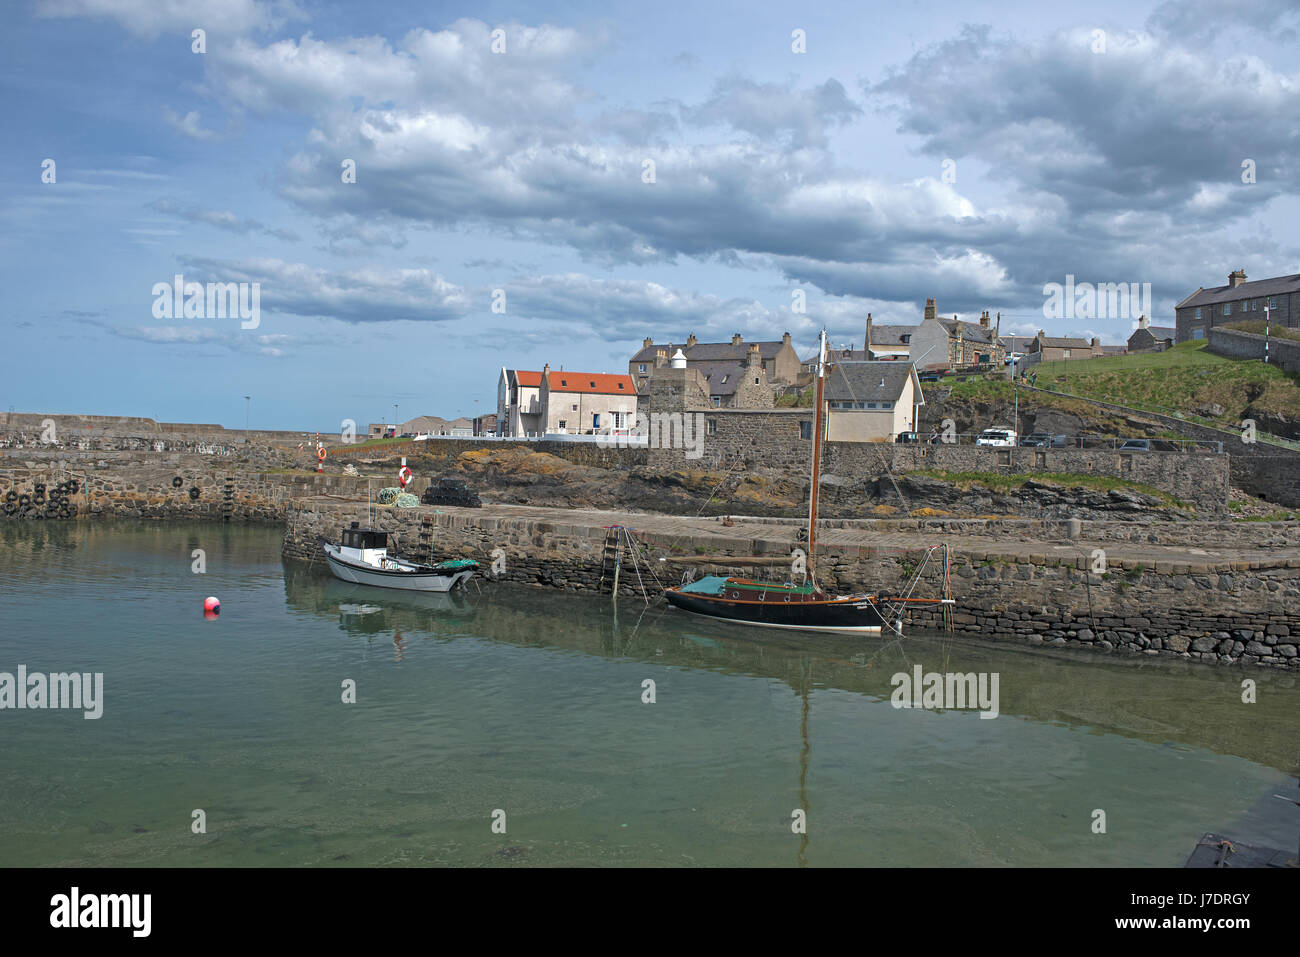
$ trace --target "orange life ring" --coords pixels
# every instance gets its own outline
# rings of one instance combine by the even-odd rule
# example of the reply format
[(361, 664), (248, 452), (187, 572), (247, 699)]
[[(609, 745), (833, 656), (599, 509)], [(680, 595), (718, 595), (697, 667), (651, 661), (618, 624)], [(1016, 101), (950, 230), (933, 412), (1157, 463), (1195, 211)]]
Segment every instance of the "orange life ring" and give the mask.
[(408, 467), (404, 466), (399, 471), (399, 481), (403, 488), (411, 481), (412, 473)]
[(325, 461), (327, 453), (324, 447), (318, 447), (316, 454), (319, 461)]

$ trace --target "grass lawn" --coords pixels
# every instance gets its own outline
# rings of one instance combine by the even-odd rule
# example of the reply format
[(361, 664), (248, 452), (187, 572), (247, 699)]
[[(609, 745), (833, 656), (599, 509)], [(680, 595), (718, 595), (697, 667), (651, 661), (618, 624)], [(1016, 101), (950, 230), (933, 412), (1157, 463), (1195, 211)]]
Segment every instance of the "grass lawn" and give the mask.
[(1288, 419), (1300, 418), (1300, 378), (1259, 361), (1230, 359), (1209, 353), (1205, 340), (1181, 344), (1163, 352), (1045, 363), (1035, 366), (1037, 386), (1132, 407), (1196, 417), (1197, 410), (1216, 404), (1225, 410), (1220, 417), (1199, 417), (1223, 428), (1237, 429), (1248, 408), (1284, 415)]

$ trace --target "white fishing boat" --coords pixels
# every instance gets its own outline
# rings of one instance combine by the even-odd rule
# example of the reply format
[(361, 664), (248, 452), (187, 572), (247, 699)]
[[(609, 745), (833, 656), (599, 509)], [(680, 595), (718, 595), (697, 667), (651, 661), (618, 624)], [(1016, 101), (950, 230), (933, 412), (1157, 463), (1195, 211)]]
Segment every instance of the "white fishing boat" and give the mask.
[(325, 543), (324, 548), (328, 564), (333, 575), (340, 580), (379, 587), (429, 592), (448, 592), (463, 586), (478, 570), (478, 562), (467, 559), (459, 559), (430, 564), (415, 562), (388, 555), (387, 532), (361, 527), (354, 521), (350, 527), (343, 530), (339, 544)]

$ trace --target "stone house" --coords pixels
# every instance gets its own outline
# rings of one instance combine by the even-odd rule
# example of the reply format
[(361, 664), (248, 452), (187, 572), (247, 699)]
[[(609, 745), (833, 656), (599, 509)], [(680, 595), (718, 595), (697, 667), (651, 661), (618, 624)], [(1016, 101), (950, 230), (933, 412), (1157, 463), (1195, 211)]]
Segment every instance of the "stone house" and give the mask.
[(1176, 340), (1176, 327), (1158, 326), (1152, 326), (1147, 316), (1143, 315), (1138, 318), (1138, 327), (1130, 336), (1127, 341), (1127, 352), (1162, 351), (1172, 346)]
[(762, 341), (746, 344), (740, 334), (734, 335), (729, 343), (700, 343), (692, 333), (683, 344), (655, 345), (650, 337), (643, 339), (643, 348), (635, 354), (629, 362), (628, 371), (640, 391), (653, 372), (657, 360), (667, 363), (679, 348), (685, 357), (687, 368), (725, 364), (744, 366), (749, 360), (752, 347), (756, 345), (767, 382), (772, 386), (783, 386), (795, 384), (800, 373), (800, 362), (787, 331), (779, 341)]
[(1106, 355), (1099, 339), (1095, 337), (1089, 339), (1069, 337), (1046, 337), (1044, 330), (1039, 330), (1036, 337), (1031, 341), (1027, 354), (1042, 362), (1085, 359), (1099, 357)]
[(927, 299), (923, 321), (910, 336), (909, 357), (924, 369), (955, 369), (981, 365), (1000, 368), (1003, 363), (1005, 350), (988, 311), (982, 313), (977, 323), (961, 321), (955, 316), (951, 319), (939, 319), (935, 299)]
[(497, 419), (499, 435), (516, 437), (539, 434), (542, 428), (541, 417), (541, 395), (542, 373), (537, 371), (507, 369), (502, 366), (498, 386)]
[(1270, 322), (1287, 327), (1300, 327), (1300, 274), (1248, 282), (1243, 268), (1229, 273), (1227, 285), (1207, 289), (1200, 287), (1175, 307), (1176, 328), (1175, 341), (1181, 342), (1206, 338), (1211, 327), (1246, 320), (1264, 320), (1266, 306)]
[(913, 431), (919, 405), (925, 403), (914, 363), (883, 361), (841, 362), (831, 366), (824, 388), (826, 439), (833, 442), (894, 442), (899, 433)]
[(540, 421), (545, 433), (590, 434), (634, 428), (637, 408), (636, 390), (631, 377), (617, 374), (553, 371), (546, 365), (541, 373), (540, 402), (541, 408)]

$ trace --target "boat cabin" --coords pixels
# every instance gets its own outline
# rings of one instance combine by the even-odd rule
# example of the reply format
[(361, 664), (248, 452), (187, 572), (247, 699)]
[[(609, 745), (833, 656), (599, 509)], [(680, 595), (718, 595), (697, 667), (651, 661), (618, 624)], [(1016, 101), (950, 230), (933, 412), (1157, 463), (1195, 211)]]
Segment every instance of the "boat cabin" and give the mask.
[(371, 562), (386, 556), (387, 548), (387, 532), (359, 527), (359, 522), (352, 522), (350, 527), (343, 529), (340, 542), (340, 549), (346, 555), (365, 562)]

